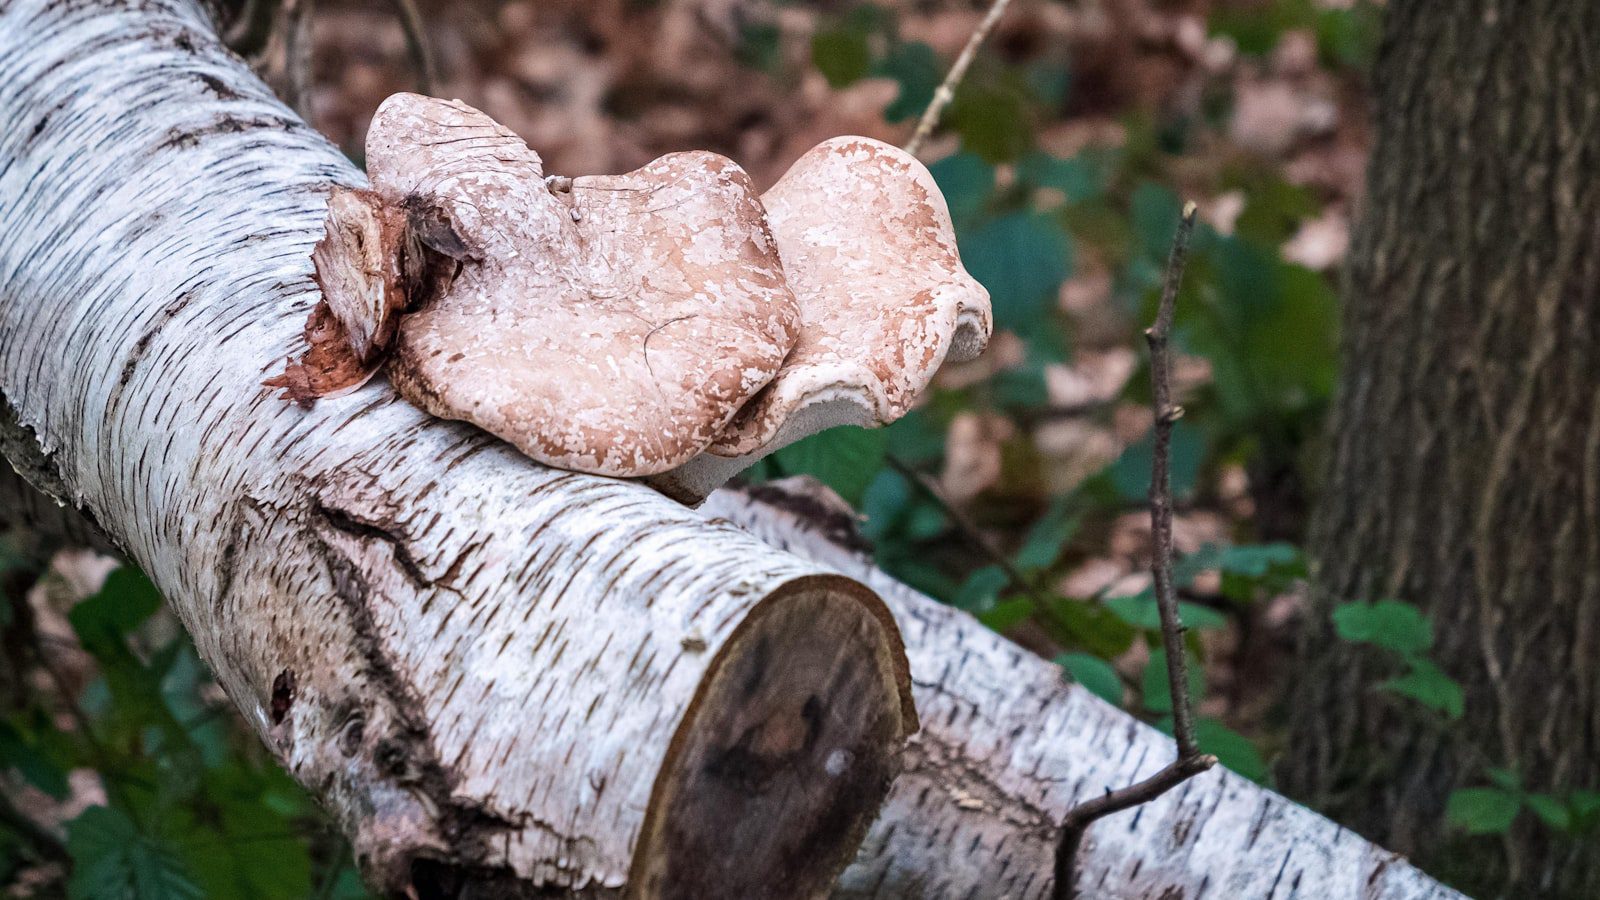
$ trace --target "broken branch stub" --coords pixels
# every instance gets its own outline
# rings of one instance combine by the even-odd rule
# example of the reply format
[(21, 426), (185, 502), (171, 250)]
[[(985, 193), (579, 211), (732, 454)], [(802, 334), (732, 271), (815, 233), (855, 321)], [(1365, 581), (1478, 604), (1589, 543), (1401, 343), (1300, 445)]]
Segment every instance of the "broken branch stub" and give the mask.
[(666, 494), (693, 504), (753, 461), (806, 435), (844, 424), (871, 426), (892, 422), (916, 403), (945, 358), (968, 359), (982, 349), (990, 329), (988, 294), (961, 267), (948, 210), (928, 170), (902, 150), (864, 138), (834, 138), (809, 151), (765, 196), (757, 197), (744, 170), (722, 156), (700, 151), (670, 154), (626, 175), (546, 179), (539, 157), (509, 130), (461, 102), (398, 94), (383, 103), (372, 124), (367, 149), (372, 192), (338, 191), (330, 200), (327, 234), (314, 255), (325, 298), (307, 332), (309, 352), (275, 382), (300, 401), (346, 389), (387, 358), (389, 376), (402, 395), (433, 415), (472, 422), (546, 464), (590, 473), (647, 479)]

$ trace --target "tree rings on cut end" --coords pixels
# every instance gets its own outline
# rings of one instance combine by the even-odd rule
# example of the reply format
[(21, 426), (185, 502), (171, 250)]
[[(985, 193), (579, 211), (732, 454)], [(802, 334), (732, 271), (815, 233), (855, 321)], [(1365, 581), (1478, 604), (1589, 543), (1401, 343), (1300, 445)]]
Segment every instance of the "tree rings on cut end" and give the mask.
[(903, 738), (917, 728), (905, 658), (898, 633), (880, 599), (853, 581), (839, 576), (809, 576), (787, 584), (760, 603), (719, 652), (677, 732), (656, 785), (634, 858), (631, 895), (656, 898), (808, 898), (822, 893), (850, 861), (896, 775)]

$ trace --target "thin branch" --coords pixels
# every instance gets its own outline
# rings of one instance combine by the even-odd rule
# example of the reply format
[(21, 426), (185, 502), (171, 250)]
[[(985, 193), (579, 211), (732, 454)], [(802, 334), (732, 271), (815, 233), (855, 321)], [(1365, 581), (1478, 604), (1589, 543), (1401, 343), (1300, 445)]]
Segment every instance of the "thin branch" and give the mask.
[(938, 123), (945, 109), (954, 98), (955, 92), (975, 57), (977, 51), (1004, 13), (1011, 0), (993, 0), (991, 6), (970, 37), (924, 111), (910, 139), (903, 149), (914, 157)]
[(1193, 722), (1182, 627), (1172, 576), (1172, 505), (1170, 481), (1170, 448), (1172, 427), (1183, 411), (1172, 403), (1169, 337), (1196, 212), (1195, 203), (1186, 203), (1171, 250), (1155, 322), (1145, 333), (1150, 350), (1155, 419), (1152, 475), (1149, 496), (1154, 550), (1151, 568), (1154, 581), (1174, 719), (1177, 759), (1152, 777), (1085, 802), (1069, 810), (1064, 817), (1055, 862), (1054, 900), (1072, 900), (1076, 891), (1076, 860), (1086, 829), (1099, 818), (1148, 802), (1193, 776), (1214, 767), (1217, 758), (1199, 753)]
[(1152, 476), (1149, 494), (1154, 553), (1152, 570), (1173, 707), (1174, 727), (1180, 758), (1198, 754), (1187, 682), (1187, 667), (1182, 626), (1172, 579), (1172, 505), (1170, 481), (1170, 449), (1172, 426), (1184, 411), (1171, 402), (1170, 332), (1197, 206), (1190, 201), (1185, 207), (1168, 261), (1166, 275), (1155, 323), (1144, 333), (1150, 349), (1155, 420)]
[(427, 39), (423, 18), (414, 0), (391, 0), (401, 24), (420, 93), (432, 96), (438, 81), (437, 69)]
[(1091, 824), (1101, 818), (1153, 800), (1190, 778), (1211, 769), (1217, 762), (1216, 756), (1196, 755), (1177, 759), (1147, 779), (1116, 790), (1109, 790), (1101, 796), (1081, 803), (1069, 810), (1063, 820), (1056, 858), (1054, 897), (1058, 900), (1069, 900), (1075, 896), (1075, 880), (1074, 863), (1084, 835)]

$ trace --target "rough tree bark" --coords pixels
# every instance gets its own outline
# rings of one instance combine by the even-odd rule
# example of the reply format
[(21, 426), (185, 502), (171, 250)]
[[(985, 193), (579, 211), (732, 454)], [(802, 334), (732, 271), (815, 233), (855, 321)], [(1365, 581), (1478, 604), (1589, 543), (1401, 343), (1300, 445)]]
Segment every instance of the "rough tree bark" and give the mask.
[[(1343, 375), (1336, 407), (1327, 491), (1313, 521), (1317, 603), (1307, 636), (1286, 786), (1372, 838), (1430, 863), (1487, 894), (1600, 897), (1600, 855), (1591, 843), (1562, 839), (1526, 814), (1506, 839), (1453, 840), (1440, 828), (1445, 799), (1454, 787), (1487, 783), (1486, 766), (1514, 767), (1534, 791), (1600, 786), (1600, 469), (1600, 186), (1594, 175), (1600, 160), (1600, 5), (1584, 0), (1426, 2), (1399, 0), (1388, 5), (1386, 38), (1375, 74), (1377, 141), (1346, 290)], [(1403, 703), (1374, 697), (1375, 683), (1396, 673), (1386, 661), (1335, 640), (1326, 614), (1339, 601), (1398, 598), (1425, 608), (1437, 626), (1436, 660), (1466, 687), (1466, 718), (1446, 729), (1419, 719)]]
[(265, 742), (344, 824), (368, 877), (390, 891), (450, 892), (459, 881), (558, 886), (586, 896), (808, 896), (827, 887), (850, 858), (890, 782), (903, 735), (915, 725), (898, 635), (883, 604), (861, 585), (770, 549), (730, 527), (718, 528), (643, 486), (543, 469), (479, 431), (430, 418), (379, 385), (308, 410), (277, 400), (259, 383), (287, 358), (316, 295), (306, 264), (330, 183), (360, 183), (346, 159), (243, 73), (196, 6), (164, 3), (15, 3), (0, 18), (0, 219), (15, 226), (0, 243), (0, 384), (8, 457), (37, 488), (87, 511), (161, 586), (224, 687)]
[[(929, 712), (906, 768), (836, 892), (844, 897), (1045, 897), (1057, 823), (1076, 800), (1151, 772), (1172, 752), (1168, 739), (1061, 679), (1060, 670), (879, 573), (853, 545), (849, 521), (811, 495), (723, 493), (695, 514), (635, 485), (545, 470), (465, 427), (425, 419), (379, 383), (306, 414), (267, 399), (256, 383), (288, 353), (313, 298), (307, 252), (319, 234), (328, 183), (356, 184), (360, 176), (218, 48), (197, 8), (179, 0), (53, 4), (0, 0), (0, 285), (0, 393), (5, 393), (4, 453), (32, 483), (88, 513), (158, 579), (247, 719), (365, 848), (369, 872), (447, 896), (463, 886), (617, 894), (640, 859), (692, 860), (694, 872), (667, 870), (668, 882), (707, 897), (801, 893), (804, 876), (853, 844), (854, 813), (883, 797), (870, 738), (860, 758), (829, 738), (785, 755), (822, 716), (797, 693), (782, 714), (760, 720), (764, 685), (814, 684), (838, 714), (853, 697), (881, 715), (843, 715), (846, 730), (906, 725), (890, 672), (892, 641), (875, 600), (841, 571), (878, 589), (914, 645), (915, 698)], [(1403, 861), (1261, 788), (1219, 770), (1154, 804), (1095, 825), (1079, 867), (1086, 897), (1333, 896), (1452, 898)], [(727, 752), (651, 786), (670, 755), (664, 737), (738, 735)], [(8, 476), (0, 477), (0, 515), (47, 528), (79, 527)], [(715, 658), (729, 671), (767, 661), (753, 701), (718, 702), (741, 679), (706, 674)], [(718, 819), (717, 844), (699, 844), (705, 818)], [(799, 879), (769, 881), (785, 864), (806, 869)], [(739, 652), (774, 631), (765, 652)]]

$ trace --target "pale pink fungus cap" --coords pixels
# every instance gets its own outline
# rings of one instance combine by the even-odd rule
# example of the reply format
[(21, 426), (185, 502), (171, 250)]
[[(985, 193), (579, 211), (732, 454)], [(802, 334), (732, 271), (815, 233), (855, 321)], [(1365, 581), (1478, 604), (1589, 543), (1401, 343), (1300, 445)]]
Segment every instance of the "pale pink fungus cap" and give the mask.
[(926, 167), (898, 148), (862, 137), (832, 138), (805, 154), (773, 188), (758, 199), (745, 172), (727, 158), (700, 151), (670, 154), (628, 174), (546, 180), (540, 159), (516, 135), (464, 103), (397, 93), (380, 107), (367, 136), (370, 190), (334, 189), (325, 236), (312, 255), (324, 296), (307, 325), (308, 352), (271, 383), (301, 402), (350, 390), (383, 364), (402, 395), (431, 414), (473, 423), (552, 466), (605, 475), (642, 477), (671, 496), (694, 504), (752, 461), (808, 435), (839, 425), (875, 426), (897, 420), (923, 396), (942, 362), (976, 356), (991, 328), (988, 294), (961, 266), (948, 208)]

